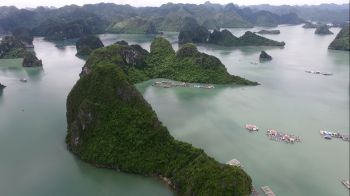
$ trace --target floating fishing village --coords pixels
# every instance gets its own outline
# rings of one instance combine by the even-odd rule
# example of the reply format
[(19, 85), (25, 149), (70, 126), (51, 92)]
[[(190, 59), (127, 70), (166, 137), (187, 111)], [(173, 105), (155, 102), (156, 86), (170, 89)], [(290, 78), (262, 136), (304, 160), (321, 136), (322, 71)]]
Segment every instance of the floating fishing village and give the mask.
[[(272, 140), (279, 142), (283, 142), (293, 144), (297, 142), (301, 142), (301, 137), (290, 134), (287, 134), (273, 129), (269, 129), (266, 131), (266, 135)], [(329, 140), (333, 138), (337, 138), (346, 141), (350, 142), (349, 135), (338, 133), (340, 132), (335, 132), (320, 130), (320, 135), (322, 135), (324, 139)], [(275, 194), (269, 186), (262, 186), (261, 189), (264, 193), (265, 195), (270, 196), (275, 196)], [(246, 124), (245, 127), (249, 132), (258, 132), (260, 128), (256, 125), (252, 124)], [(240, 161), (236, 159), (233, 159), (225, 163), (231, 166), (241, 167), (241, 165)], [(350, 181), (348, 180), (341, 180), (341, 183), (348, 189), (350, 189)], [(259, 194), (253, 185), (253, 189), (251, 195), (252, 196), (258, 196)]]
[[(301, 138), (298, 136), (293, 135), (291, 134), (287, 134), (282, 132), (276, 131), (278, 130), (269, 129), (268, 131), (267, 129), (266, 135), (272, 140), (280, 142), (284, 142), (293, 144), (297, 142), (301, 142)], [(249, 132), (258, 131), (259, 129), (256, 125), (250, 124), (246, 124), (245, 127)]]
[(170, 88), (177, 87), (194, 88), (212, 89), (216, 88), (214, 87), (216, 86), (209, 84), (195, 84), (183, 82), (179, 82), (163, 81), (158, 81), (156, 82), (151, 85), (155, 87)]

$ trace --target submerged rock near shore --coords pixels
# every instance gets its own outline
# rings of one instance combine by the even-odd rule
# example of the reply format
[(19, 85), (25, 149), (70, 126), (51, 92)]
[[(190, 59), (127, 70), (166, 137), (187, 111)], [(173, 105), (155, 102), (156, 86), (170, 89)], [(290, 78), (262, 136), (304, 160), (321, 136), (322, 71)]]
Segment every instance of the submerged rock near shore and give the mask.
[(85, 36), (79, 39), (76, 44), (77, 51), (77, 55), (80, 56), (86, 56), (90, 55), (90, 53), (94, 50), (98, 48), (104, 47), (104, 46), (101, 40), (96, 36), (92, 35), (87, 35), (89, 36)]
[(336, 37), (329, 46), (328, 48), (331, 49), (335, 50), (339, 50), (350, 51), (350, 33), (349, 35), (350, 26), (348, 25), (344, 27), (343, 27), (339, 33), (338, 33)]
[(315, 31), (315, 34), (322, 35), (327, 35), (334, 34), (334, 33), (330, 31), (328, 26), (326, 25), (321, 25), (320, 27), (319, 25)]
[[(249, 195), (252, 189), (251, 179), (241, 168), (222, 164), (210, 157), (202, 150), (194, 147), (187, 143), (175, 140), (170, 134), (168, 130), (158, 119), (157, 115), (143, 97), (132, 84), (123, 70), (125, 66), (115, 61), (121, 57), (116, 53), (108, 53), (110, 61), (94, 61), (88, 73), (82, 75), (69, 94), (67, 101), (67, 120), (68, 130), (66, 138), (68, 149), (84, 161), (98, 167), (102, 167), (135, 174), (158, 177), (169, 185), (179, 195)], [(185, 52), (178, 55), (194, 56), (191, 49), (189, 53)], [(117, 51), (117, 45), (111, 47), (102, 49)], [(97, 57), (90, 56), (88, 61)]]
[(264, 51), (261, 51), (259, 58), (260, 61), (271, 61), (272, 59), (272, 57)]

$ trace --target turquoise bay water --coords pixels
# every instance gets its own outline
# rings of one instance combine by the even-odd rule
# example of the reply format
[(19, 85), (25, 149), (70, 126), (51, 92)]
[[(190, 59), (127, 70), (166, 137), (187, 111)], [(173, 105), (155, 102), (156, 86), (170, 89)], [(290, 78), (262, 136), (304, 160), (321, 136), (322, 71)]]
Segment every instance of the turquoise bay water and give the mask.
[[(298, 195), (333, 195), (346, 196), (350, 192), (340, 183), (340, 179), (349, 179), (349, 143), (334, 139), (330, 141), (323, 140), (319, 135), (319, 129), (329, 129), (349, 133), (349, 52), (330, 51), (326, 48), (335, 36), (315, 36), (312, 30), (304, 29), (299, 26), (280, 26), (281, 34), (265, 36), (273, 39), (287, 42), (285, 48), (248, 47), (232, 48), (200, 45), (198, 50), (217, 56), (226, 66), (229, 72), (263, 84), (256, 87), (244, 87), (218, 86), (215, 90), (175, 88), (167, 89), (151, 87), (152, 80), (136, 85), (175, 138), (192, 143), (196, 147), (203, 148), (207, 153), (223, 163), (233, 158), (239, 159), (252, 179), (256, 188), (266, 185), (270, 186), (277, 195), (293, 196)], [(8, 86), (0, 97), (0, 195), (174, 195), (164, 184), (154, 179), (95, 168), (78, 160), (66, 150), (64, 139), (66, 133), (65, 110), (66, 96), (76, 81), (84, 61), (75, 57), (75, 46), (58, 47), (37, 37), (35, 41), (35, 50), (44, 63), (43, 70), (35, 68), (22, 68), (19, 60), (0, 60), (0, 82)], [(300, 136), (304, 142), (292, 145), (271, 141), (266, 137), (265, 132), (269, 127)], [(122, 38), (132, 44), (137, 43), (149, 49), (152, 36), (136, 35), (100, 35), (104, 43), (109, 45)], [(262, 48), (274, 58), (271, 62), (255, 64)], [(249, 133), (243, 128), (246, 123), (256, 123), (260, 128), (259, 133)], [(308, 74), (304, 70), (316, 70), (334, 73), (333, 77)], [(171, 40), (175, 49), (177, 33), (166, 33), (166, 37)], [(237, 35), (241, 35), (246, 29), (229, 29)], [(28, 83), (22, 83), (17, 80), (22, 77), (28, 78)], [(340, 29), (330, 29), (336, 33)]]

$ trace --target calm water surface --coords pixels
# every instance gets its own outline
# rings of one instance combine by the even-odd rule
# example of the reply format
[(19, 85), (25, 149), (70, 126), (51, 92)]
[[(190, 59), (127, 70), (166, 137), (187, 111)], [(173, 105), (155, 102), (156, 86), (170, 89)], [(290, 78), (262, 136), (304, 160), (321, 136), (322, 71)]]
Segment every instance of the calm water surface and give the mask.
[[(210, 155), (223, 163), (235, 157), (240, 160), (244, 168), (253, 179), (254, 186), (258, 188), (265, 185), (270, 186), (277, 195), (293, 196), (298, 195), (333, 195), (346, 196), (350, 192), (340, 183), (340, 179), (349, 179), (349, 143), (334, 139), (330, 141), (323, 140), (319, 135), (319, 129), (339, 130), (344, 133), (349, 133), (349, 53), (340, 51), (328, 51), (327, 47), (336, 35), (316, 36), (311, 29), (304, 29), (299, 26), (281, 26), (281, 35), (270, 35), (266, 37), (286, 42), (286, 48), (247, 47), (233, 48), (199, 45), (199, 50), (216, 56), (221, 59), (230, 73), (242, 76), (263, 84), (256, 87), (218, 86), (215, 90), (193, 89), (164, 89), (151, 87), (152, 80), (136, 85), (156, 111), (160, 119), (164, 123), (175, 138), (192, 143), (196, 147), (202, 148)], [(64, 141), (66, 132), (65, 109), (66, 96), (76, 81), (84, 61), (75, 57), (75, 46), (58, 47), (37, 37), (34, 44), (37, 54), (44, 62), (43, 70), (35, 68), (22, 68), (19, 60), (0, 60), (0, 81), (8, 86), (0, 97), (0, 195), (173, 195), (166, 186), (156, 180), (92, 167), (80, 161), (67, 151)], [(271, 141), (265, 136), (265, 129), (273, 128), (302, 137), (303, 142), (292, 145)], [(104, 43), (109, 45), (122, 38), (132, 44), (137, 43), (149, 49), (152, 36), (136, 35), (100, 35)], [(273, 58), (272, 62), (255, 64), (262, 49), (266, 50)], [(259, 133), (249, 133), (243, 128), (246, 123), (256, 123), (260, 128)], [(333, 73), (333, 76), (327, 76), (307, 74), (304, 70), (316, 70)], [(171, 40), (176, 49), (176, 33), (166, 33), (166, 37)], [(229, 29), (236, 35), (242, 35), (246, 29)], [(28, 83), (22, 83), (17, 80), (22, 77), (28, 78)], [(332, 29), (336, 34), (340, 29)]]

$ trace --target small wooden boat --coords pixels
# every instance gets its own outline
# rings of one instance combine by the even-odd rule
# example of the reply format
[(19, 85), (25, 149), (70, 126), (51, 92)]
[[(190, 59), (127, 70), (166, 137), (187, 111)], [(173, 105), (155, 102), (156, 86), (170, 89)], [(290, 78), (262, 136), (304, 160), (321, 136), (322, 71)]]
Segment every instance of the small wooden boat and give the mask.
[(247, 130), (252, 131), (258, 131), (259, 129), (256, 125), (250, 124), (246, 124), (245, 127)]
[(332, 73), (328, 72), (324, 72), (320, 74), (323, 74), (321, 75), (329, 76), (334, 75)]
[(21, 78), (20, 81), (23, 82), (27, 82), (27, 79), (25, 78)]

